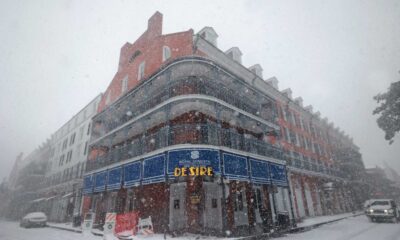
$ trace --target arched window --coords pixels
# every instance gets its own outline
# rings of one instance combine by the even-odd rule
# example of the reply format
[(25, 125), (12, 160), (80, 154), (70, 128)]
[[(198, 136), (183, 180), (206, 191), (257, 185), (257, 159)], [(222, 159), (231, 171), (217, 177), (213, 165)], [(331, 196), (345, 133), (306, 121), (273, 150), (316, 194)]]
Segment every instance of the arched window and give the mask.
[(132, 55), (129, 60), (129, 63), (132, 63), (136, 58), (137, 57), (140, 55), (141, 55), (141, 51), (137, 50), (138, 51), (135, 51)]
[(171, 51), (169, 47), (167, 46), (163, 46), (163, 61), (164, 61), (168, 60), (171, 56)]

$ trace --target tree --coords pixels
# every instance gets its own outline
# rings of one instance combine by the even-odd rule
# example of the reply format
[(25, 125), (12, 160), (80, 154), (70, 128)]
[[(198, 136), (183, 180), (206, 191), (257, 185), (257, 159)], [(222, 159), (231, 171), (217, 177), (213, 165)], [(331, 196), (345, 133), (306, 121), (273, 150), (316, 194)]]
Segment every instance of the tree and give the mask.
[(377, 120), (378, 125), (385, 133), (385, 139), (389, 141), (389, 144), (392, 144), (394, 140), (393, 139), (396, 133), (400, 131), (400, 81), (392, 83), (391, 84), (387, 92), (385, 93), (374, 96), (374, 100), (376, 100), (379, 105), (373, 112), (373, 114), (380, 115)]

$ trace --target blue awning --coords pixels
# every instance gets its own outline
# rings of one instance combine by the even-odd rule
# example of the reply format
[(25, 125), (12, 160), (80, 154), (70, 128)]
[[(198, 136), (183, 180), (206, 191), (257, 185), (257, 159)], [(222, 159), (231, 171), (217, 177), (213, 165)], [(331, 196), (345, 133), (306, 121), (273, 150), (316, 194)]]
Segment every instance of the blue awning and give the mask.
[(95, 174), (95, 179), (94, 192), (100, 192), (105, 191), (106, 186), (107, 172), (108, 171), (104, 171)]
[(168, 175), (173, 176), (175, 168), (188, 167), (198, 167), (196, 166), (212, 167), (213, 173), (216, 174), (220, 174), (220, 165), (219, 152), (218, 150), (204, 149), (182, 149), (178, 150), (168, 151)]
[(249, 180), (248, 171), (247, 159), (246, 157), (228, 153), (223, 153), (224, 169), (224, 174), (228, 179), (237, 180)]
[(250, 158), (251, 179), (253, 181), (252, 182), (260, 184), (269, 184), (271, 183), (269, 169), (269, 164), (267, 161)]
[(138, 161), (124, 166), (124, 187), (129, 187), (137, 184), (140, 183), (141, 177), (141, 163), (142, 162)]
[(277, 185), (286, 186), (288, 185), (287, 180), (286, 173), (286, 169), (284, 165), (270, 163), (270, 174), (272, 182)]
[(93, 180), (93, 175), (89, 175), (84, 177), (83, 186), (83, 194), (88, 194), (93, 192), (94, 181)]
[(122, 167), (118, 167), (113, 169), (108, 170), (107, 187), (108, 190), (120, 189), (122, 180)]
[(159, 155), (152, 157), (143, 160), (143, 179), (142, 184), (149, 184), (154, 183), (161, 182), (165, 181), (165, 156), (163, 155)]

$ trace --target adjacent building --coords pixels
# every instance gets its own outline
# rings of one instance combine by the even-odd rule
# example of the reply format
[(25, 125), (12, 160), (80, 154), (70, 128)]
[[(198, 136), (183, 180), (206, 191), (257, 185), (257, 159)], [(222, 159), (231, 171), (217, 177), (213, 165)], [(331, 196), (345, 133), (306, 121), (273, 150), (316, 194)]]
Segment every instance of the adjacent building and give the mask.
[(9, 183), (13, 196), (10, 206), (10, 213), (6, 216), (17, 219), (24, 214), (31, 211), (41, 211), (45, 212), (49, 220), (59, 222), (71, 221), (73, 216), (79, 216), (81, 211), (82, 187), (82, 179), (88, 152), (88, 147), (91, 131), (91, 120), (97, 111), (98, 104), (102, 95), (98, 95), (80, 111), (58, 130), (41, 146), (24, 158), (21, 153), (17, 158), (9, 179)]
[(88, 153), (88, 146), (92, 127), (91, 119), (95, 114), (102, 95), (98, 95), (89, 103), (51, 136), (51, 143), (50, 158), (47, 167), (44, 183), (44, 187), (40, 189), (41, 194), (46, 197), (42, 202), (45, 207), (45, 211), (51, 221), (63, 222), (66, 221), (71, 221), (73, 216), (80, 215), (82, 180)]
[(48, 140), (41, 145), (25, 157), (21, 153), (17, 158), (12, 170), (9, 180), (9, 189), (11, 192), (9, 195), (11, 199), (5, 214), (8, 218), (16, 220), (20, 219), (26, 212), (34, 211), (39, 208), (39, 204), (43, 199), (39, 191), (44, 186), (43, 184), (45, 179), (46, 169), (49, 160), (51, 145), (50, 140)]

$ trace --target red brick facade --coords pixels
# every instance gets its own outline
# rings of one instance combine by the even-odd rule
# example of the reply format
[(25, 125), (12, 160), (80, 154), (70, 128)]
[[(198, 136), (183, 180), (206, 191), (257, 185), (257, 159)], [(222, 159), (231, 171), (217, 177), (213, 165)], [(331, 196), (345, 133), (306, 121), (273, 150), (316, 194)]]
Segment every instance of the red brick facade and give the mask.
[[(122, 92), (122, 82), (125, 77), (128, 76), (127, 92), (140, 83), (140, 81), (150, 76), (164, 64), (172, 60), (183, 56), (192, 55), (193, 51), (193, 30), (191, 29), (187, 31), (163, 35), (162, 34), (162, 14), (157, 12), (148, 20), (148, 28), (133, 44), (127, 43), (122, 47), (120, 53), (119, 68), (113, 79), (103, 95), (103, 97), (98, 108), (98, 112), (101, 112), (105, 107), (113, 102), (123, 95), (126, 92)], [(171, 57), (163, 63), (163, 47), (165, 46), (169, 47), (171, 53)], [(142, 79), (138, 79), (138, 73), (139, 65), (145, 61), (144, 75)]]

